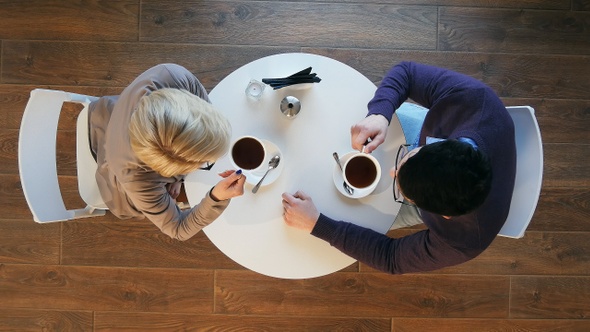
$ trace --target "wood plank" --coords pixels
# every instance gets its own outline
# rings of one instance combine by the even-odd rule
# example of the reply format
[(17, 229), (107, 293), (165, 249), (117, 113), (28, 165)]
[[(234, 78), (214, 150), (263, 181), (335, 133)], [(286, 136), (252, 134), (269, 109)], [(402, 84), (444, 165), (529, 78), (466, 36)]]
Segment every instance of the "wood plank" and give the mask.
[[(410, 1), (406, 0), (373, 0), (365, 2), (405, 5), (410, 3), (413, 5), (446, 6), (484, 7), (487, 8), (521, 8), (544, 9), (557, 9), (570, 10), (570, 0), (524, 0), (516, 2), (509, 2), (502, 0), (414, 0)], [(316, 2), (337, 3), (360, 2), (357, 0), (291, 0), (294, 2)], [(574, 2), (582, 2), (588, 0), (574, 0)]]
[[(29, 98), (30, 93), (33, 89), (40, 88), (50, 88), (54, 90), (58, 90), (92, 96), (119, 95), (123, 89), (119, 87), (95, 87), (73, 86), (54, 86), (50, 87), (44, 86), (22, 85), (0, 84), (0, 128), (9, 129), (19, 129), (23, 113)], [(64, 127), (75, 128), (75, 121), (74, 123), (62, 124)]]
[(279, 280), (263, 276), (247, 271), (216, 271), (215, 292), (215, 314), (267, 315), (341, 316), (364, 317), (467, 317), (508, 318), (508, 304), (509, 282), (508, 277), (494, 276), (458, 276), (414, 275), (394, 276), (381, 273), (336, 273), (324, 277), (306, 280)]
[[(142, 2), (140, 41), (174, 42), (184, 42), (210, 44), (237, 44), (278, 45), (286, 46), (295, 45), (367, 48), (396, 48), (434, 50), (436, 46), (436, 29), (437, 11), (436, 7), (420, 6), (395, 6), (380, 4), (308, 3), (245, 1), (217, 1), (213, 2), (181, 1), (168, 1), (148, 0)], [(303, 16), (311, 24), (301, 24)]]
[(202, 331), (263, 331), (270, 332), (275, 331), (279, 332), (350, 331), (368, 332), (379, 331), (387, 332), (391, 331), (391, 319), (340, 317), (336, 318), (324, 317), (319, 318), (311, 317), (289, 317), (226, 315), (222, 316), (218, 315), (179, 314), (112, 312), (97, 312), (95, 316), (95, 332), (120, 331), (175, 331), (179, 330)]
[(590, 277), (555, 277), (547, 276), (531, 277), (524, 276), (520, 277), (511, 277), (510, 318), (538, 318), (547, 319), (552, 318), (575, 319), (587, 319), (590, 315), (590, 303), (587, 299), (590, 292)]
[(0, 251), (0, 263), (14, 263), (25, 264), (29, 263), (38, 264), (58, 264), (60, 259), (61, 230), (59, 224), (55, 223), (41, 225), (34, 222), (32, 220), (22, 220), (0, 219)]
[[(199, 232), (192, 238), (186, 241), (173, 240), (164, 234), (147, 219), (131, 219), (122, 221), (108, 213), (110, 220), (103, 217), (77, 221), (70, 221), (63, 224), (62, 249), (61, 264), (72, 265), (117, 266), (140, 267), (181, 268), (219, 269), (245, 269), (219, 251), (203, 232)], [(352, 272), (358, 271), (358, 263), (354, 263), (342, 270)]]
[(63, 224), (63, 234), (62, 265), (81, 265), (143, 267), (178, 268), (221, 269), (243, 269), (242, 267), (228, 258), (213, 245), (202, 231), (187, 241), (180, 241), (169, 238), (147, 219), (121, 221), (116, 219), (112, 221), (88, 222), (84, 220), (78, 221), (71, 221)]
[(0, 173), (11, 173), (13, 174), (18, 173), (18, 130), (8, 130), (0, 129), (0, 158), (3, 162), (0, 165)]
[(77, 176), (77, 161), (76, 146), (77, 142), (76, 133), (76, 123), (79, 113), (82, 109), (82, 105), (77, 103), (64, 103), (59, 117), (56, 143), (56, 151), (57, 173), (61, 175)]
[(590, 54), (590, 13), (585, 12), (509, 9), (492, 9), (452, 7), (440, 7), (438, 50), (443, 51), (495, 52), (561, 54)]
[(590, 11), (590, 0), (573, 0), (572, 3), (572, 8), (573, 10), (582, 11)]
[[(153, 65), (163, 62), (175, 62), (185, 66), (199, 77), (207, 88), (211, 88), (232, 71), (244, 64), (264, 56), (289, 51), (283, 48), (263, 48), (232, 46), (192, 45), (178, 45), (171, 56), (163, 57), (159, 50), (167, 44), (154, 44), (30, 42), (4, 41), (2, 82), (20, 84), (44, 84), (126, 86), (140, 73)], [(502, 97), (569, 99), (587, 99), (590, 83), (585, 77), (590, 76), (590, 56), (534, 55), (520, 55), (469, 53), (369, 50), (328, 49), (306, 48), (302, 51), (328, 56), (352, 66), (377, 84), (392, 66), (402, 60), (411, 60), (444, 67), (466, 74), (481, 80), (490, 86)], [(131, 54), (123, 58), (115, 56), (124, 53)], [(202, 61), (209, 56), (210, 61)]]
[[(491, 245), (484, 252), (474, 259), (462, 264), (430, 272), (427, 274), (454, 275), (464, 274), (475, 275), (482, 275), (486, 277), (490, 275), (590, 275), (590, 265), (586, 263), (590, 260), (590, 245), (587, 240), (590, 236), (589, 232), (547, 232), (527, 231), (522, 239), (514, 239), (502, 237), (497, 237)], [(414, 233), (417, 230), (399, 229), (388, 232), (388, 236), (396, 238)], [(361, 263), (361, 272), (375, 272), (378, 271)]]
[(300, 51), (300, 47), (270, 47), (199, 45), (175, 44), (171, 53), (161, 51), (168, 48), (171, 44), (159, 43), (111, 43), (89, 42), (52, 42), (30, 41), (3, 41), (2, 69), (1, 83), (16, 84), (87, 86), (118, 87), (126, 87), (141, 73), (153, 66), (162, 63), (176, 63), (185, 67), (196, 75), (207, 89), (213, 88), (218, 82), (240, 66), (265, 56), (279, 53)]
[(81, 267), (50, 265), (22, 265), (0, 264), (0, 292), (7, 301), (3, 301), (2, 308), (20, 308), (39, 309), (50, 308), (58, 310), (79, 310), (106, 311), (117, 310), (151, 312), (189, 312), (212, 313), (213, 303), (213, 272), (205, 270), (116, 268), (108, 267)]
[[(231, 269), (241, 270), (245, 268), (233, 261), (215, 247), (203, 232), (199, 232), (192, 238), (186, 241), (173, 240), (164, 234), (147, 219), (139, 219), (119, 220), (107, 211), (108, 216), (77, 221), (70, 221), (63, 224), (61, 264), (70, 265), (115, 266), (167, 268)], [(341, 271), (353, 272), (358, 271), (358, 263), (353, 263)]]
[(356, 69), (377, 85), (390, 68), (401, 61), (414, 61), (450, 69), (473, 77), (482, 81), (492, 88), (500, 97), (552, 99), (578, 99), (587, 100), (590, 89), (590, 82), (584, 78), (590, 76), (590, 56), (577, 56), (530, 54), (504, 54), (482, 53), (405, 51), (384, 50), (335, 49), (325, 48), (302, 48), (304, 52), (324, 55), (343, 62)]
[(568, 100), (544, 99), (532, 99), (504, 98), (503, 101), (506, 106), (516, 106), (527, 105), (535, 108), (535, 113), (541, 132), (542, 139), (544, 143), (577, 143), (575, 144), (590, 142), (590, 111), (590, 100)]
[(9, 85), (0, 84), (0, 129), (19, 129), (23, 113), (27, 102), (29, 98), (29, 94), (30, 90), (21, 86)]
[(590, 260), (590, 244), (585, 241), (590, 235), (586, 232), (526, 232), (525, 237), (517, 240), (503, 237), (497, 237), (490, 247), (475, 259), (458, 267), (439, 270), (438, 273), (447, 273), (454, 274), (459, 273), (482, 274), (531, 275), (590, 275), (590, 265), (586, 263)]
[(32, 331), (56, 332), (67, 331), (93, 331), (93, 316), (92, 312), (86, 311), (65, 311), (43, 310), (11, 309), (6, 309), (0, 308), (0, 331), (17, 331), (21, 332)]
[(11, 174), (0, 174), (0, 186), (2, 213), (2, 220), (24, 219), (33, 222), (32, 215), (25, 200), (19, 176), (14, 174), (19, 172), (16, 171)]
[(506, 8), (520, 8), (543, 9), (557, 9), (570, 10), (570, 0), (527, 0), (515, 2), (508, 2), (500, 0), (493, 0), (489, 1), (483, 0), (477, 0), (473, 1), (465, 0), (434, 0), (437, 5), (444, 6), (454, 6), (477, 7)]
[(551, 187), (590, 188), (590, 147), (586, 144), (543, 144), (544, 161), (543, 180), (543, 188)]
[(0, 2), (0, 29), (0, 39), (47, 39), (74, 40), (93, 40), (132, 41), (137, 40), (138, 32), (139, 0), (125, 0), (108, 2), (95, 0), (87, 1), (62, 1), (32, 0), (27, 2), (17, 1), (4, 1)]
[(582, 231), (586, 232), (590, 231), (590, 206), (588, 203), (590, 200), (590, 192), (588, 188), (580, 187), (543, 187), (541, 193), (538, 205), (528, 230), (535, 231)]
[(557, 332), (586, 331), (590, 330), (590, 321), (584, 320), (579, 320), (539, 319), (535, 320), (531, 319), (466, 319), (429, 319), (395, 318), (393, 321), (395, 332), (433, 331), (442, 332), (471, 332), (475, 331), (482, 332), (511, 331), (544, 332), (548, 331)]

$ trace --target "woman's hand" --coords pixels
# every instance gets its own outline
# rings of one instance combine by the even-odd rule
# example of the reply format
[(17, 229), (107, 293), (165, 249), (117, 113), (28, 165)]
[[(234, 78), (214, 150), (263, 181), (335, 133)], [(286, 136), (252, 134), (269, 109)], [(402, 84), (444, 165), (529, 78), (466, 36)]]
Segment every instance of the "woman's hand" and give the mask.
[(170, 195), (173, 199), (176, 199), (179, 195), (181, 191), (182, 182), (180, 181), (179, 181), (167, 185), (167, 190)]
[(217, 183), (211, 192), (212, 198), (218, 201), (226, 200), (235, 197), (243, 195), (246, 177), (241, 170), (235, 171), (231, 170), (227, 170), (219, 174), (223, 179)]

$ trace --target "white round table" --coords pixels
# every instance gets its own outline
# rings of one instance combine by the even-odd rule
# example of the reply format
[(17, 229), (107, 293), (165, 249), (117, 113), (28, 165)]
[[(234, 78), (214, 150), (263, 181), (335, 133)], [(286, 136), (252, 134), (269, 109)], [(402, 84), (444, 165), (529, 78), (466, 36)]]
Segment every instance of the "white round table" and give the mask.
[[(302, 190), (311, 196), (319, 211), (333, 219), (347, 221), (384, 233), (390, 228), (400, 207), (393, 199), (390, 172), (398, 146), (405, 142), (397, 116), (393, 118), (386, 141), (372, 154), (380, 161), (382, 172), (380, 183), (372, 194), (360, 199), (345, 198), (334, 186), (333, 175), (336, 164), (332, 156), (336, 150), (341, 156), (351, 151), (350, 127), (366, 116), (368, 101), (373, 97), (376, 86), (356, 70), (336, 60), (313, 54), (291, 53), (268, 56), (244, 65), (222, 80), (209, 94), (212, 104), (227, 117), (232, 125), (232, 140), (244, 135), (252, 135), (274, 143), (281, 151), (282, 170), (276, 181), (260, 188), (257, 194), (252, 194), (252, 184), (246, 184), (244, 195), (233, 199), (222, 215), (204, 230), (209, 239), (226, 255), (246, 268), (265, 275), (279, 278), (296, 279), (317, 277), (332, 273), (346, 267), (356, 261), (323, 241), (305, 232), (286, 226), (282, 216), (281, 193)], [(254, 100), (245, 95), (245, 89), (251, 79), (286, 77), (310, 66), (322, 81), (306, 89), (291, 87), (275, 90), (267, 85), (260, 100)], [(197, 204), (208, 190), (220, 180), (218, 173), (231, 167), (228, 154), (219, 160), (211, 171), (197, 171), (186, 176), (185, 187), (191, 206)], [(294, 96), (301, 101), (301, 111), (296, 118), (288, 118), (280, 112), (280, 102), (286, 96)]]

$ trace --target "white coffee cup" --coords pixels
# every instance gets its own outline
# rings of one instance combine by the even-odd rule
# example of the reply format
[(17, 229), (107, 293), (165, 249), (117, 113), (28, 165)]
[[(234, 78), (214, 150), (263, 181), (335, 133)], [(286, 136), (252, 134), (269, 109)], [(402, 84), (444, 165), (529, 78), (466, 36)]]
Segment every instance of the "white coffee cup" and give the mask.
[(230, 150), (230, 159), (232, 164), (236, 169), (240, 169), (248, 173), (255, 173), (263, 169), (265, 164), (264, 163), (266, 159), (267, 149), (263, 141), (253, 136), (246, 135), (238, 138), (232, 143)]
[(342, 175), (345, 182), (355, 190), (374, 190), (378, 183), (381, 177), (381, 168), (378, 160), (370, 154), (362, 152), (355, 152), (344, 162)]

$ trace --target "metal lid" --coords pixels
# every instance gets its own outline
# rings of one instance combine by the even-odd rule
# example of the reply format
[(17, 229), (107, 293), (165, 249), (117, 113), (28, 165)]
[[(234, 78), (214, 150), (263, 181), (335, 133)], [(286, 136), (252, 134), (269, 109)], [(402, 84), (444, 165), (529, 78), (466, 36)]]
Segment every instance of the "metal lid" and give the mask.
[(295, 97), (291, 96), (285, 96), (287, 97), (283, 98), (280, 104), (280, 109), (282, 113), (286, 116), (290, 118), (295, 118), (293, 117), (297, 116), (301, 109), (301, 104), (299, 100)]

